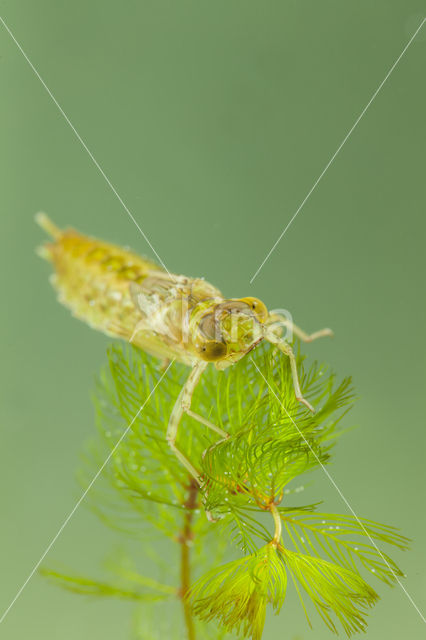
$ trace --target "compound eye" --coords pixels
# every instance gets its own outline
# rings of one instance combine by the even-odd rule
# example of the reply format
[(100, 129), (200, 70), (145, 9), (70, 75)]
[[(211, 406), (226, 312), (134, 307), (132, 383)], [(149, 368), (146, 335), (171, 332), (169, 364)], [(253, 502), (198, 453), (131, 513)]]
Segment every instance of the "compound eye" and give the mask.
[(240, 300), (228, 300), (224, 302), (217, 305), (215, 309), (216, 313), (223, 311), (229, 314), (241, 312), (247, 312), (247, 303), (243, 302)]
[(211, 362), (219, 360), (223, 358), (227, 355), (227, 347), (224, 342), (214, 341), (213, 340), (205, 342), (197, 348), (198, 353), (201, 358), (206, 361)]
[(269, 314), (265, 304), (260, 300), (254, 297), (247, 297), (240, 299), (240, 301), (246, 303), (252, 310), (260, 322), (265, 322), (267, 319)]
[(203, 337), (213, 341), (216, 336), (216, 326), (215, 317), (214, 313), (209, 313), (204, 316), (201, 320), (199, 324), (199, 330)]

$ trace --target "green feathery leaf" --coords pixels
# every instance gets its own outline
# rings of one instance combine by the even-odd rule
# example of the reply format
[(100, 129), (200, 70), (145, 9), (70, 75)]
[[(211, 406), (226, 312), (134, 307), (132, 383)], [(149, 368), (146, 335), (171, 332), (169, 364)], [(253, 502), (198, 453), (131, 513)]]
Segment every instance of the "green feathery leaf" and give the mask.
[(277, 614), (284, 603), (287, 585), (287, 576), (285, 568), (278, 556), (276, 549), (272, 544), (268, 544), (253, 554), (245, 558), (231, 562), (210, 571), (201, 577), (194, 585), (188, 595), (195, 615), (206, 621), (216, 620), (228, 630), (243, 634), (253, 640), (260, 640), (264, 625), (267, 605), (271, 604)]
[[(303, 594), (310, 599), (327, 626), (336, 633), (338, 620), (348, 635), (365, 629), (365, 613), (378, 599), (376, 592), (362, 579), (361, 570), (391, 585), (404, 575), (392, 559), (380, 548), (386, 544), (405, 550), (408, 541), (393, 528), (355, 517), (316, 513), (318, 504), (294, 505), (302, 475), (328, 465), (336, 439), (342, 434), (340, 423), (354, 401), (350, 378), (339, 384), (326, 367), (315, 364), (309, 368), (296, 348), (297, 363), (303, 394), (318, 409), (314, 416), (295, 399), (289, 360), (269, 346), (260, 346), (234, 366), (220, 373), (209, 366), (194, 394), (192, 409), (229, 433), (230, 438), (220, 441), (217, 434), (185, 415), (178, 433), (178, 445), (205, 480), (199, 489), (167, 445), (165, 435), (170, 414), (189, 372), (187, 367), (175, 363), (165, 374), (154, 394), (150, 395), (163, 374), (153, 358), (127, 345), (115, 344), (108, 351), (109, 366), (100, 374), (95, 393), (98, 439), (86, 452), (80, 480), (86, 488), (109, 455), (109, 461), (88, 495), (91, 508), (107, 525), (142, 539), (144, 552), (148, 553), (149, 543), (163, 538), (167, 543), (150, 557), (171, 587), (154, 578), (144, 578), (133, 568), (117, 569), (114, 582), (44, 571), (68, 590), (95, 596), (111, 596), (152, 603), (174, 598), (183, 605), (187, 620), (190, 612), (201, 620), (193, 629), (202, 630), (202, 638), (225, 638), (234, 633), (256, 640), (261, 639), (267, 606), (278, 613), (285, 602), (288, 572), (304, 607)], [(188, 580), (193, 567), (201, 577), (189, 590), (178, 579)], [(147, 627), (137, 637), (161, 640), (154, 628)], [(214, 525), (207, 520), (205, 510), (218, 519)], [(191, 567), (182, 568), (182, 558), (191, 559)], [(235, 550), (246, 555), (235, 560)], [(183, 637), (176, 626), (176, 636)]]

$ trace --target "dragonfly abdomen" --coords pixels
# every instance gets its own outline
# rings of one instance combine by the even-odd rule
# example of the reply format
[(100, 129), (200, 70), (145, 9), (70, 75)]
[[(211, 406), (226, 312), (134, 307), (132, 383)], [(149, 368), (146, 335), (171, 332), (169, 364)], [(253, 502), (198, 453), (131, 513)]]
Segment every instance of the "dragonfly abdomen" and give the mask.
[(130, 339), (136, 324), (140, 318), (140, 313), (135, 307), (130, 295), (129, 288), (131, 281), (140, 284), (153, 272), (162, 272), (161, 268), (154, 263), (119, 247), (83, 235), (71, 229), (63, 231), (56, 228), (47, 217), (42, 214), (36, 219), (53, 237), (53, 241), (45, 244), (39, 251), (40, 255), (53, 263), (55, 271), (52, 277), (52, 283), (58, 293), (59, 300), (72, 310), (73, 314), (86, 322), (95, 328), (110, 334)]

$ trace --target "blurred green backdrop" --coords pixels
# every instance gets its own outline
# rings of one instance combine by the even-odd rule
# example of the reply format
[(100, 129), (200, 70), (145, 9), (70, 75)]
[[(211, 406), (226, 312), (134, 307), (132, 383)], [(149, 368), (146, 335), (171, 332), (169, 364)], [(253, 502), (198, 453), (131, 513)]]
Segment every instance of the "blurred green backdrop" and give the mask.
[[(420, 33), (252, 286), (248, 281), (421, 21), (422, 0), (319, 0), (113, 1), (3, 0), (0, 13), (168, 267), (180, 273), (204, 276), (231, 296), (257, 295), (270, 306), (290, 308), (297, 323), (309, 330), (332, 325), (337, 337), (306, 348), (310, 356), (327, 360), (341, 375), (352, 374), (360, 397), (348, 423), (360, 426), (343, 438), (329, 471), (358, 514), (398, 526), (414, 540), (411, 553), (396, 557), (408, 574), (404, 585), (420, 609), (426, 608), (424, 479), (425, 453), (425, 341), (424, 240), (425, 166), (424, 143), (426, 25)], [(33, 253), (43, 236), (32, 220), (36, 210), (44, 209), (55, 221), (153, 255), (5, 29), (0, 24), (1, 230), (1, 467), (2, 508), (0, 610), (7, 607), (80, 495), (74, 476), (82, 446), (94, 430), (90, 396), (95, 374), (104, 362), (107, 340), (76, 321), (57, 302), (47, 279), (49, 268)], [(131, 607), (119, 602), (91, 602), (55, 589), (35, 574), (1, 626), (5, 639), (115, 639), (129, 637)], [(105, 553), (117, 539), (82, 505), (47, 556), (45, 564), (95, 572)], [(402, 589), (376, 585), (383, 598), (371, 614), (367, 636), (373, 640), (424, 637), (424, 623)], [(280, 618), (268, 619), (264, 639), (306, 640), (331, 638), (317, 618), (312, 633), (292, 595)], [(315, 493), (331, 512), (348, 510), (326, 478), (316, 473)]]

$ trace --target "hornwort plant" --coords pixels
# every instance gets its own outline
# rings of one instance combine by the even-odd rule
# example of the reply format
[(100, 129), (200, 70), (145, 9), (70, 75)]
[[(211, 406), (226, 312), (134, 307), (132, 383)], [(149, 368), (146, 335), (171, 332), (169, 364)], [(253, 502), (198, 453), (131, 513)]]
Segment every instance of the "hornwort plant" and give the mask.
[[(290, 363), (270, 346), (261, 344), (250, 355), (222, 373), (209, 367), (193, 395), (193, 409), (227, 430), (231, 437), (220, 441), (209, 428), (194, 424), (189, 416), (184, 416), (178, 439), (179, 448), (198, 465), (204, 481), (201, 487), (165, 444), (164, 437), (170, 414), (187, 375), (187, 367), (177, 363), (163, 372), (155, 359), (131, 346), (117, 342), (108, 351), (109, 366), (101, 372), (94, 396), (99, 435), (87, 454), (81, 477), (85, 486), (108, 455), (110, 459), (90, 495), (90, 505), (105, 523), (143, 541), (139, 556), (134, 561), (126, 556), (115, 561), (111, 578), (100, 579), (43, 569), (43, 573), (69, 590), (86, 595), (121, 598), (138, 603), (141, 612), (133, 634), (139, 640), (224, 638), (241, 637), (261, 640), (268, 607), (278, 614), (284, 603), (288, 584), (295, 589), (311, 626), (311, 610), (315, 609), (330, 630), (337, 633), (339, 624), (348, 635), (366, 629), (366, 612), (380, 597), (362, 574), (391, 585), (404, 574), (382, 549), (383, 544), (405, 549), (408, 541), (392, 527), (346, 515), (323, 513), (317, 504), (293, 504), (303, 475), (328, 464), (333, 447), (341, 432), (339, 424), (354, 400), (349, 378), (338, 384), (326, 367), (315, 364), (306, 369), (303, 357), (297, 352), (297, 365), (304, 396), (318, 408), (314, 415), (294, 396)], [(138, 569), (145, 549), (154, 568), (147, 576)], [(181, 623), (172, 618), (173, 603), (181, 603)], [(122, 439), (127, 424), (132, 426)], [(148, 399), (140, 412), (141, 400)]]

